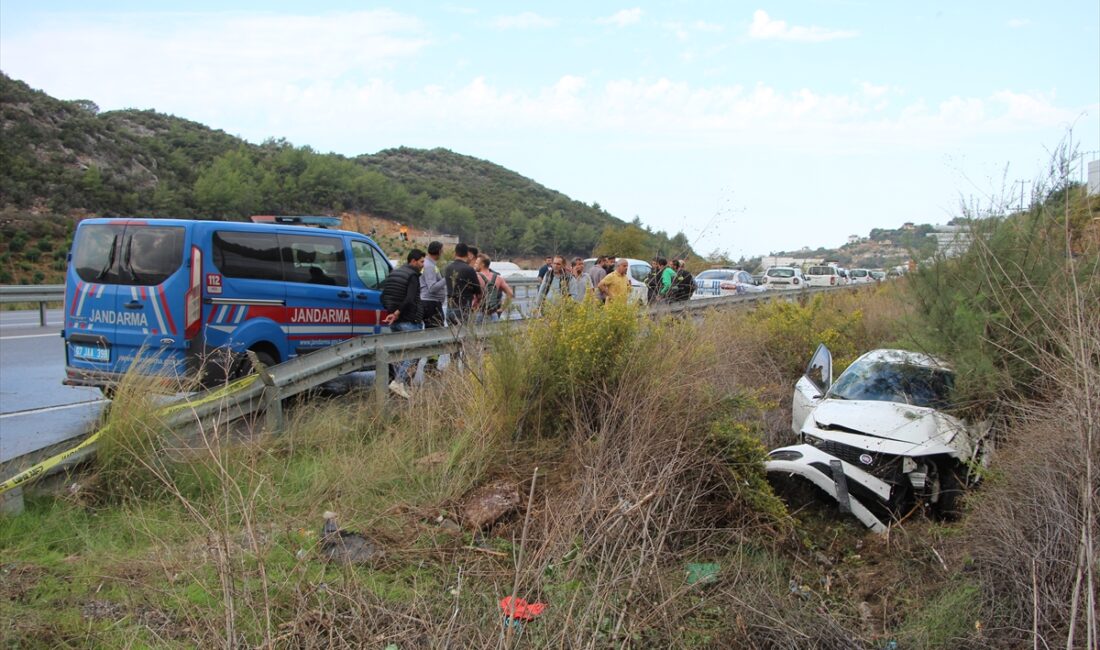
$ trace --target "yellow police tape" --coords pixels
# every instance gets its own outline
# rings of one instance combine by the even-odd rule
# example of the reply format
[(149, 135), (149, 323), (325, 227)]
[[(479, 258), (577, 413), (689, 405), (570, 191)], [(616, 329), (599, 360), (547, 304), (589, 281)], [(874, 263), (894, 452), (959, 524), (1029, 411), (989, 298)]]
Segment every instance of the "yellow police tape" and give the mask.
[[(62, 463), (89, 446), (111, 429), (110, 422), (76, 446), (58, 454), (22, 472), (0, 484), (0, 495), (12, 489), (28, 483), (41, 476), (54, 467)], [(191, 408), (221, 399), (250, 385), (257, 379), (258, 375), (253, 374), (230, 383), (214, 391), (208, 392), (196, 401), (185, 400), (163, 407), (157, 411), (158, 415), (166, 416), (181, 410)]]

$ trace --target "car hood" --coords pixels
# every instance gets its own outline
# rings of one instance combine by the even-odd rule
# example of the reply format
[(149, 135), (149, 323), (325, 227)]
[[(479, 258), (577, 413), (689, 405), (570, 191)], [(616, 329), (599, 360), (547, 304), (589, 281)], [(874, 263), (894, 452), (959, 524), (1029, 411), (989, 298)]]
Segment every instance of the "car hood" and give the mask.
[(931, 408), (889, 402), (853, 400), (825, 399), (812, 411), (812, 418), (817, 428), (826, 431), (834, 431), (866, 435), (918, 445), (937, 443), (948, 445), (961, 433), (966, 432), (966, 426), (962, 421)]

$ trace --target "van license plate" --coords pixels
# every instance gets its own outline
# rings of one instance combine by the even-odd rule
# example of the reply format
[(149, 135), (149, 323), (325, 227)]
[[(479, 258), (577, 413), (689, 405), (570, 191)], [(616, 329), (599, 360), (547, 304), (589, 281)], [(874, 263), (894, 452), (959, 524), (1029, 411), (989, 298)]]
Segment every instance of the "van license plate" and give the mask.
[(89, 346), (73, 344), (73, 353), (76, 358), (94, 361), (105, 362), (110, 361), (110, 349), (105, 347)]

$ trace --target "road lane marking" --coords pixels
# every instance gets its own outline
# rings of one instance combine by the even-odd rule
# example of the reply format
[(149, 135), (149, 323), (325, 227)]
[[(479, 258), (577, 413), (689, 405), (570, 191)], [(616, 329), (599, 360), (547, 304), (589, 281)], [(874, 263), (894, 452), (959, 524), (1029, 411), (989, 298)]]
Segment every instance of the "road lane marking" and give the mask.
[(0, 336), (0, 340), (13, 340), (18, 339), (41, 338), (47, 337), (60, 338), (59, 332), (54, 332), (49, 334), (22, 335), (8, 336)]
[(39, 414), (63, 410), (85, 406), (91, 404), (104, 403), (108, 401), (104, 399), (94, 399), (71, 404), (30, 409), (8, 413), (0, 414), (0, 419), (13, 417)]

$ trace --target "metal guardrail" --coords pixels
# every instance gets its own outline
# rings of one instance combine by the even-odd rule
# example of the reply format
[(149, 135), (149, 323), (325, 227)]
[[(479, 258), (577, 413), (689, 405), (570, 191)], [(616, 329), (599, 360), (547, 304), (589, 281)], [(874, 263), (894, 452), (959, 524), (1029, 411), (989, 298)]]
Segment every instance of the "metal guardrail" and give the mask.
[[(477, 342), (511, 329), (521, 329), (527, 325), (522, 319), (475, 325), (469, 325), (357, 337), (268, 368), (259, 367), (259, 380), (234, 393), (213, 399), (220, 387), (193, 395), (186, 401), (198, 406), (175, 409), (165, 423), (174, 430), (184, 430), (201, 426), (223, 424), (264, 412), (266, 427), (271, 431), (279, 431), (284, 425), (282, 402), (343, 375), (373, 366), (385, 368), (386, 364), (455, 352), (464, 345)], [(843, 289), (848, 287), (827, 287), (697, 299), (651, 306), (647, 312), (652, 316), (675, 314), (702, 314), (709, 310), (756, 303), (778, 298), (791, 300), (815, 294)], [(6, 479), (56, 453), (55, 446), (12, 459), (0, 465), (0, 480)], [(50, 474), (71, 467), (94, 455), (93, 443), (50, 470)], [(9, 512), (21, 511), (22, 491), (18, 488), (0, 496), (8, 501), (0, 509)], [(389, 382), (377, 380), (377, 374), (373, 386), (373, 397), (379, 410), (385, 407)], [(529, 293), (538, 283), (534, 278), (508, 281), (514, 287), (522, 287)]]
[(65, 285), (0, 285), (0, 304), (23, 303), (38, 303), (40, 320), (40, 326), (46, 326), (46, 303), (64, 301)]

